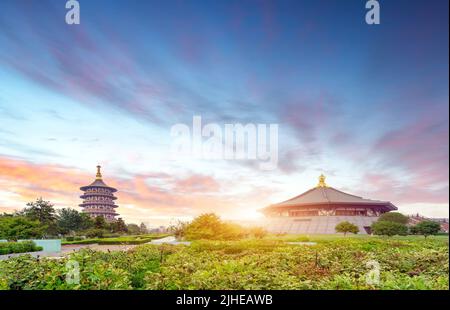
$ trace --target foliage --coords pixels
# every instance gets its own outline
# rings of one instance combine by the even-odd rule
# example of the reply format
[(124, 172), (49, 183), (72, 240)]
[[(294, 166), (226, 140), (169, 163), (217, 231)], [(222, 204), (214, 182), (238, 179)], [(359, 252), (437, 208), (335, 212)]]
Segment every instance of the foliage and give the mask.
[(139, 227), (141, 235), (142, 234), (147, 234), (148, 232), (148, 230), (145, 224), (143, 223), (141, 223)]
[[(373, 237), (343, 238), (324, 238), (315, 246), (291, 245), (279, 240), (205, 241), (195, 241), (189, 246), (173, 246), (141, 245), (127, 252), (115, 252), (107, 253), (83, 250), (58, 260), (44, 258), (39, 260), (28, 256), (13, 258), (0, 262), (0, 286), (5, 289), (203, 289), (225, 290), (236, 289), (252, 289), (256, 290), (273, 289), (428, 289), (448, 290), (449, 266), (448, 239), (428, 238), (402, 239), (403, 237), (389, 239)], [(68, 270), (66, 265), (69, 260), (78, 262), (80, 269), (80, 284), (68, 284), (65, 280)], [(370, 269), (367, 265), (367, 261), (377, 261), (380, 266), (380, 283), (371, 284), (366, 283), (366, 276)]]
[(190, 223), (185, 226), (182, 234), (186, 240), (198, 240), (202, 239), (209, 240), (236, 240), (241, 238), (245, 236), (246, 234), (245, 230), (239, 225), (222, 221), (218, 216), (212, 213), (210, 213), (201, 215), (196, 218)]
[(168, 230), (172, 233), (173, 233), (176, 238), (182, 240), (180, 239), (184, 239), (187, 226), (189, 225), (189, 222), (178, 221), (177, 224), (171, 225)]
[(128, 233), (133, 234), (140, 234), (141, 232), (141, 231), (140, 227), (136, 224), (129, 224), (128, 223), (127, 228)]
[(96, 216), (94, 220), (94, 227), (97, 229), (104, 229), (108, 228), (108, 224), (106, 222), (105, 218), (101, 216)]
[(382, 221), (393, 222), (406, 225), (408, 222), (408, 217), (398, 212), (388, 212), (383, 214), (379, 217), (378, 221)]
[(44, 201), (42, 197), (33, 202), (27, 203), (28, 208), (25, 208), (22, 212), (23, 215), (33, 220), (36, 220), (42, 223), (47, 224), (54, 222), (56, 219), (56, 215), (54, 205), (48, 201)]
[(344, 235), (345, 235), (350, 232), (350, 233), (357, 234), (359, 231), (359, 227), (354, 224), (347, 221), (343, 221), (343, 222), (338, 223), (335, 227), (336, 232), (344, 233)]
[(388, 236), (401, 235), (407, 235), (408, 229), (406, 225), (397, 222), (387, 221), (382, 221), (378, 220), (377, 222), (373, 223), (371, 227), (372, 231), (375, 235), (384, 235)]
[(76, 210), (68, 208), (64, 208), (57, 211), (57, 224), (59, 232), (63, 234), (67, 234), (71, 232), (74, 232), (88, 229), (93, 226), (93, 222), (91, 218), (86, 213), (81, 213)]
[(440, 224), (436, 222), (432, 221), (423, 221), (414, 226), (417, 231), (417, 233), (422, 235), (426, 237), (425, 238), (430, 235), (436, 235), (441, 229)]
[(24, 216), (34, 221), (37, 221), (43, 225), (46, 225), (46, 232), (45, 230), (46, 235), (57, 235), (56, 213), (53, 205), (48, 201), (44, 201), (41, 196), (35, 202), (31, 202), (27, 203), (27, 208), (23, 209), (19, 214)]
[(127, 226), (123, 220), (122, 218), (118, 218), (118, 219), (110, 224), (110, 229), (111, 227), (112, 232), (124, 233), (128, 232), (128, 230)]
[(0, 255), (2, 255), (14, 253), (21, 253), (30, 252), (41, 251), (42, 247), (36, 245), (34, 242), (30, 241), (23, 241), (21, 242), (4, 242), (0, 243)]
[(47, 228), (45, 225), (41, 225), (38, 221), (32, 220), (26, 217), (22, 216), (0, 216), (0, 239), (15, 240), (22, 239), (41, 238), (44, 234)]
[(96, 228), (92, 228), (90, 229), (85, 231), (85, 233), (84, 233), (87, 238), (102, 238), (106, 232), (104, 229)]
[(409, 229), (409, 234), (414, 235), (420, 234), (419, 233), (419, 231), (417, 227), (416, 226), (415, 224), (414, 226), (410, 226)]
[(257, 239), (261, 239), (267, 236), (268, 234), (267, 230), (261, 227), (251, 227), (253, 228), (249, 228), (248, 231), (249, 235), (250, 235)]

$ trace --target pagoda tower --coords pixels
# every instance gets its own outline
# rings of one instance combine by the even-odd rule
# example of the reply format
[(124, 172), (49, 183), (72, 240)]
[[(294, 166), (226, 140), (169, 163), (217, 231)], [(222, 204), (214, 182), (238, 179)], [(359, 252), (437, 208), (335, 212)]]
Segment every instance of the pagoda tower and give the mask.
[(113, 203), (117, 198), (112, 194), (117, 191), (116, 189), (107, 185), (103, 182), (101, 172), (100, 173), (101, 166), (97, 166), (97, 172), (95, 181), (89, 185), (81, 187), (80, 190), (85, 193), (79, 197), (83, 199), (83, 203), (78, 206), (83, 207), (83, 212), (89, 214), (93, 218), (100, 216), (104, 217), (107, 222), (112, 222), (116, 220), (115, 216), (119, 215), (114, 211), (118, 206)]

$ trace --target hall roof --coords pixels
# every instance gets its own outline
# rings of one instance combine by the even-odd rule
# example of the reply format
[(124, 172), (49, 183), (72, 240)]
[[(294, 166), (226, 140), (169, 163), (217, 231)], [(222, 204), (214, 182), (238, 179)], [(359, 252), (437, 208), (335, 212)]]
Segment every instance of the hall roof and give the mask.
[(268, 207), (271, 209), (275, 208), (308, 206), (321, 205), (319, 206), (328, 205), (345, 204), (352, 205), (383, 206), (390, 210), (398, 210), (391, 202), (387, 201), (376, 200), (368, 199), (358, 196), (343, 192), (327, 185), (325, 182), (325, 178), (322, 174), (319, 178), (319, 184), (315, 187), (297, 196), (282, 202), (274, 204)]

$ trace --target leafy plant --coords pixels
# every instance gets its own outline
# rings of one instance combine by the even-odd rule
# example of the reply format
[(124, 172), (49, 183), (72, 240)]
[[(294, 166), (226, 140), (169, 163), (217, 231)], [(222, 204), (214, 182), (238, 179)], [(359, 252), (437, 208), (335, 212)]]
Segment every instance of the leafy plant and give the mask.
[(0, 243), (0, 255), (2, 255), (14, 253), (22, 253), (40, 251), (42, 250), (42, 247), (36, 245), (34, 242), (30, 241), (23, 241), (21, 242), (4, 242)]
[(0, 216), (0, 239), (15, 240), (23, 239), (40, 238), (44, 235), (47, 228), (47, 226), (43, 225), (36, 220), (32, 220), (26, 217), (22, 216)]
[(336, 232), (340, 232), (345, 234), (343, 235), (345, 235), (350, 232), (351, 233), (356, 234), (360, 231), (359, 230), (358, 226), (354, 225), (354, 224), (347, 221), (343, 221), (345, 222), (338, 223), (335, 228)]
[(384, 221), (397, 223), (406, 225), (408, 222), (408, 217), (398, 212), (388, 212), (383, 214), (379, 217), (378, 221)]
[(407, 235), (408, 229), (406, 225), (400, 223), (387, 221), (378, 221), (374, 223), (373, 223), (371, 227), (372, 230), (375, 235), (384, 235), (388, 236), (401, 235)]
[(441, 229), (440, 224), (436, 222), (432, 221), (423, 221), (414, 226), (417, 231), (417, 233), (423, 235), (425, 238), (430, 235), (436, 235)]

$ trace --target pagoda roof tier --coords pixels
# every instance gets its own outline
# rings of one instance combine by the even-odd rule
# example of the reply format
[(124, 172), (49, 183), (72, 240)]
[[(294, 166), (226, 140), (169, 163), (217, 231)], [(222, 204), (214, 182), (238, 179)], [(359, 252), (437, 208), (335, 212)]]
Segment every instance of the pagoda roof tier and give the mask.
[(91, 197), (100, 197), (98, 196), (107, 197), (111, 199), (111, 200), (115, 200), (118, 198), (110, 194), (96, 193), (84, 193), (84, 194), (80, 196), (80, 198), (85, 199)]
[(268, 211), (280, 209), (290, 209), (294, 207), (297, 209), (302, 209), (302, 207), (308, 207), (308, 209), (315, 208), (313, 207), (322, 208), (328, 206), (345, 206), (347, 207), (352, 206), (360, 208), (377, 208), (386, 211), (398, 210), (391, 202), (385, 201), (368, 199), (358, 196), (346, 193), (329, 186), (325, 185), (325, 177), (322, 175), (319, 180), (319, 184), (315, 187), (297, 196), (282, 202), (270, 205), (262, 210), (264, 211)]
[(85, 212), (91, 215), (101, 214), (106, 215), (104, 214), (109, 215), (116, 216), (120, 214), (113, 212), (108, 212), (102, 211), (104, 212), (97, 210), (90, 210), (87, 212)]
[(101, 180), (96, 179), (94, 182), (89, 185), (81, 187), (80, 186), (80, 190), (85, 191), (92, 188), (104, 188), (108, 189), (112, 192), (116, 192), (118, 190), (114, 188), (107, 185), (100, 179)]
[(100, 202), (82, 202), (84, 203), (78, 205), (81, 207), (83, 207), (91, 205), (105, 205), (113, 208), (117, 208), (119, 206), (112, 203)]

